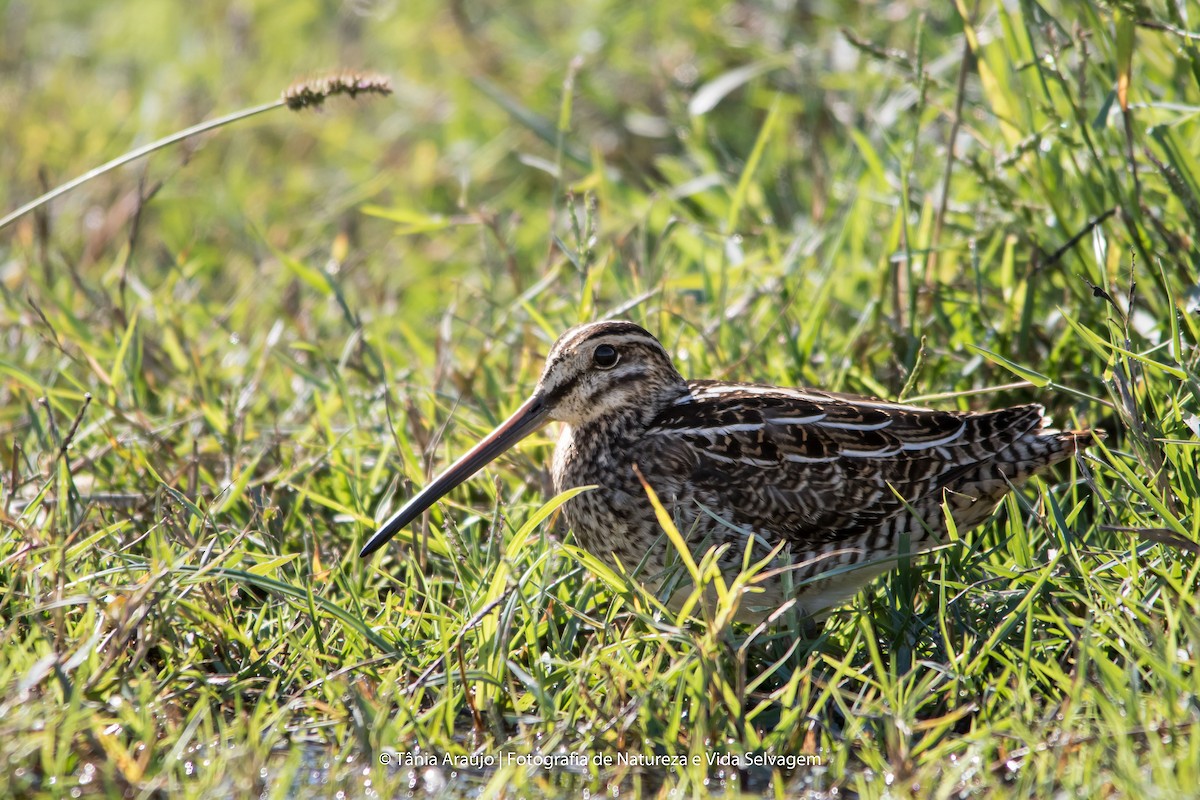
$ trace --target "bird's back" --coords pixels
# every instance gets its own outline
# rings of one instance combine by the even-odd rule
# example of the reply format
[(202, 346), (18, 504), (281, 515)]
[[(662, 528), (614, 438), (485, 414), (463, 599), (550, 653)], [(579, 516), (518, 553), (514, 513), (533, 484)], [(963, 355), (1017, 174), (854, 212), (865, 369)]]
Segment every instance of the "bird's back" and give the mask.
[[(689, 383), (689, 392), (657, 416), (640, 445), (644, 472), (660, 494), (670, 500), (682, 530), (692, 530), (696, 540), (732, 543), (730, 559), (740, 563), (747, 532), (754, 533), (761, 549), (784, 543), (793, 560), (812, 563), (795, 577), (810, 577), (834, 567), (893, 556), (901, 546), (915, 551), (936, 545), (945, 526), (943, 502), (962, 531), (981, 523), (1013, 485), (1090, 444), (1090, 431), (1050, 431), (1041, 406), (1027, 405), (980, 413), (935, 411), (850, 395), (744, 384), (698, 381)], [(879, 571), (869, 571), (845, 584), (851, 590)]]

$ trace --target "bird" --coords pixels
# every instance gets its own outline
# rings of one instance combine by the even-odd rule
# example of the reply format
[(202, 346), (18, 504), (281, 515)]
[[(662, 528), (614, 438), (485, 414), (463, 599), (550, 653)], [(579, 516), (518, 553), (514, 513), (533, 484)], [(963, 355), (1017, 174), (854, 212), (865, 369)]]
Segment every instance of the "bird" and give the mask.
[(718, 546), (717, 563), (723, 576), (737, 575), (749, 555), (773, 566), (736, 610), (736, 619), (751, 622), (778, 618), (777, 608), (793, 606), (818, 622), (904, 555), (919, 553), (943, 543), (948, 513), (959, 532), (983, 523), (1015, 484), (1093, 444), (1092, 430), (1052, 430), (1041, 405), (1030, 404), (978, 412), (935, 410), (839, 392), (712, 380), (685, 380), (659, 339), (634, 322), (609, 320), (572, 327), (553, 344), (533, 392), (511, 416), (444, 471), (380, 526), (360, 550), (366, 559), (445, 495), (513, 446), (551, 421), (562, 424), (550, 470), (556, 492), (592, 486), (565, 501), (562, 512), (579, 545), (608, 565), (631, 571), (653, 590), (662, 586), (673, 552), (646, 488), (651, 488), (695, 558)]

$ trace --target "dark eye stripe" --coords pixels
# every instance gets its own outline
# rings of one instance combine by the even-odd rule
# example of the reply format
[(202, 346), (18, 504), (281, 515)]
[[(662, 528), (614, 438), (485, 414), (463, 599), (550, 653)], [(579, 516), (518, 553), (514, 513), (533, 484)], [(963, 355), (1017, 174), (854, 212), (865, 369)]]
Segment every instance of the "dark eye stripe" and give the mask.
[(545, 397), (545, 405), (551, 407), (556, 404), (571, 392), (573, 391), (582, 378), (583, 374), (576, 374), (563, 384), (552, 391)]

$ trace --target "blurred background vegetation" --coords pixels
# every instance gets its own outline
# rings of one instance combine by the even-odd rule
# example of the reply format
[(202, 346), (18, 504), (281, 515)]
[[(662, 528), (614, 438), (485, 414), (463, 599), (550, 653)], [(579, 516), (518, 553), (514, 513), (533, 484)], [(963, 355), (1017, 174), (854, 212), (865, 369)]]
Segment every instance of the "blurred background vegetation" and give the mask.
[[(1183, 796), (1200, 782), (1197, 746), (1197, 521), (1197, 227), (1200, 222), (1200, 7), (1192, 2), (580, 2), (221, 1), (0, 0), (0, 209), (3, 213), (115, 156), (204, 119), (275, 99), (292, 83), (346, 68), (390, 75), (393, 96), (330, 100), (322, 111), (275, 111), (191, 140), (95, 180), (0, 232), (0, 526), (0, 769), (11, 792), (351, 794), (398, 791), (545, 794), (598, 789), (948, 795), (992, 791)], [(807, 641), (799, 620), (759, 633), (657, 617), (635, 586), (598, 578), (551, 524), (522, 526), (549, 496), (543, 436), (459, 491), (400, 547), (370, 565), (351, 557), (376, 519), (517, 404), (534, 382), (548, 343), (570, 324), (610, 314), (634, 318), (661, 336), (686, 375), (817, 386), (967, 409), (1039, 400), (1064, 424), (1099, 424), (1110, 436), (1095, 457), (1025, 491), (980, 533), (877, 584)], [(385, 751), (497, 752), (814, 753), (822, 769), (428, 773), (374, 764)]]

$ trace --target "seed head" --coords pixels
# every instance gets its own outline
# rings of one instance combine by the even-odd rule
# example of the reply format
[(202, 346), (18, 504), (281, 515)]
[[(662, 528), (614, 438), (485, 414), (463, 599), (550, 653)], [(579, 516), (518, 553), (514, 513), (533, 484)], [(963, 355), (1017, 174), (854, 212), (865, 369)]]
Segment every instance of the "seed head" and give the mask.
[(287, 107), (292, 110), (320, 107), (326, 99), (332, 96), (344, 94), (353, 99), (360, 94), (390, 95), (392, 91), (390, 80), (385, 76), (375, 73), (363, 73), (352, 71), (344, 71), (333, 74), (295, 82), (285, 90), (282, 96)]

